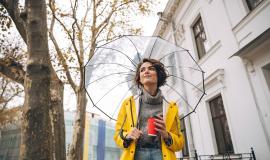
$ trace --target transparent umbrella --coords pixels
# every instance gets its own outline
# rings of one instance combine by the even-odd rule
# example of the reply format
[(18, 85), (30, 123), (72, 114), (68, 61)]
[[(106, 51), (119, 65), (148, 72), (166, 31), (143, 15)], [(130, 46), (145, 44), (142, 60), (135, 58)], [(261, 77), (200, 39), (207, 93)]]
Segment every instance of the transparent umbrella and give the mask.
[[(89, 62), (85, 65), (85, 88), (89, 99), (93, 107), (110, 119), (115, 120), (123, 100), (129, 96), (134, 95), (138, 95), (140, 90), (134, 81), (137, 64), (142, 61), (143, 58), (149, 58), (158, 60), (164, 64), (168, 74), (167, 81), (165, 85), (160, 88), (166, 101), (175, 101), (180, 107), (181, 117), (182, 119), (194, 113), (200, 101), (205, 94), (204, 83), (204, 72), (191, 55), (188, 50), (177, 46), (159, 37), (133, 36), (122, 36), (112, 41), (97, 47), (94, 55)], [(191, 91), (197, 96), (187, 97), (187, 92)], [(201, 87), (197, 87), (199, 83)]]

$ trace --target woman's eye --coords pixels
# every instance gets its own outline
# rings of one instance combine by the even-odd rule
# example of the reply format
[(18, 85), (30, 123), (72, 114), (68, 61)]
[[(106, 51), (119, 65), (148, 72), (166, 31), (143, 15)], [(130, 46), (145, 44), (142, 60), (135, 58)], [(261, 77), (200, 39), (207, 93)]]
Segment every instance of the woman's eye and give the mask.
[(150, 67), (149, 70), (154, 71), (156, 70), (155, 67)]

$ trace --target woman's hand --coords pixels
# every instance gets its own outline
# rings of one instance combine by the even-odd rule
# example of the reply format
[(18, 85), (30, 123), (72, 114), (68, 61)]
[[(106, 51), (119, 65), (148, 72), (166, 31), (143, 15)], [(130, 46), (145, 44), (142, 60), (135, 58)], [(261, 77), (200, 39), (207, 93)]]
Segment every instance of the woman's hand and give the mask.
[(129, 139), (135, 140), (139, 139), (139, 137), (143, 134), (141, 130), (140, 132), (140, 130), (136, 128), (132, 128), (131, 132), (127, 134), (126, 138)]
[(159, 132), (161, 134), (162, 138), (167, 139), (169, 138), (169, 135), (167, 131), (166, 130), (166, 126), (164, 121), (162, 115), (159, 115), (155, 117), (155, 130)]

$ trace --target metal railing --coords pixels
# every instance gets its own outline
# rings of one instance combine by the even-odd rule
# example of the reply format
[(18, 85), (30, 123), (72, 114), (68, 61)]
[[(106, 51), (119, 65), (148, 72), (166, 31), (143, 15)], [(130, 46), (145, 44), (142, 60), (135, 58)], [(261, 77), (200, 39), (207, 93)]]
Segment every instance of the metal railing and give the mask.
[(195, 149), (195, 152), (194, 157), (184, 157), (179, 159), (182, 160), (240, 160), (245, 159), (252, 160), (256, 160), (255, 152), (254, 151), (252, 147), (251, 148), (251, 152), (249, 153), (234, 153), (236, 154), (230, 153), (223, 154), (211, 155), (198, 155), (196, 151)]

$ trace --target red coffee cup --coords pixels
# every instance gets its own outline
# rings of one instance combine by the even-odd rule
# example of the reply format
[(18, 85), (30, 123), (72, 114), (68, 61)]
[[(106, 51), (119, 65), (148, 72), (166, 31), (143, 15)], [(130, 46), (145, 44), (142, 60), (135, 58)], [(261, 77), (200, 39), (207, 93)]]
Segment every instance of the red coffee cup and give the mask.
[(151, 136), (157, 136), (157, 131), (155, 129), (155, 123), (154, 125), (155, 121), (155, 118), (154, 117), (150, 117), (148, 120), (148, 135)]

